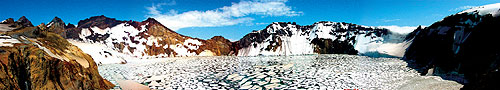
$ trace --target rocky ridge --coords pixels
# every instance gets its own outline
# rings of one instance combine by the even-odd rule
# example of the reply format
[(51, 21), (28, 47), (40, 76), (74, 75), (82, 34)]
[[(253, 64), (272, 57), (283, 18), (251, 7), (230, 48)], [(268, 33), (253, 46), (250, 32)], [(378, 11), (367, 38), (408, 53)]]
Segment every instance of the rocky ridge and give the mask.
[(447, 16), (442, 20), (434, 23), (430, 26), (424, 28), (420, 27), (408, 35), (407, 40), (413, 42), (408, 48), (405, 54), (404, 59), (414, 64), (413, 67), (414, 68), (424, 75), (435, 75), (443, 77), (445, 79), (453, 80), (464, 84), (463, 89), (471, 89), (475, 90), (482, 89), (500, 89), (495, 86), (500, 80), (499, 75), (500, 63), (499, 65), (500, 55), (500, 44), (495, 42), (498, 38), (496, 34), (500, 33), (500, 31), (495, 30), (500, 24), (500, 17), (498, 17), (498, 12), (500, 9), (500, 4), (492, 4), (483, 6), (472, 8), (453, 15)]
[[(143, 22), (118, 20), (101, 15), (92, 17), (79, 21), (77, 26), (69, 24), (64, 27), (60, 26), (53, 29), (52, 25), (48, 25), (50, 31), (55, 32), (70, 40), (70, 42), (76, 45), (80, 48), (88, 49), (92, 49), (92, 51), (83, 50), (95, 59), (97, 58), (97, 63), (126, 63), (125, 58), (146, 59), (168, 57), (203, 56), (228, 56), (232, 55), (243, 56), (272, 55), (292, 55), (315, 54), (354, 54), (378, 56), (388, 56), (403, 57), (400, 55), (394, 55), (393, 51), (404, 52), (404, 49), (389, 51), (380, 48), (389, 43), (403, 43), (402, 40), (393, 40), (398, 34), (392, 32), (387, 29), (375, 27), (363, 26), (350, 23), (325, 21), (317, 22), (312, 25), (301, 26), (290, 22), (275, 22), (267, 26), (265, 29), (251, 32), (238, 41), (232, 42), (221, 36), (216, 36), (207, 40), (200, 39), (182, 35), (171, 30), (154, 19), (149, 18)], [(53, 22), (63, 22), (55, 18)], [(65, 32), (60, 32), (61, 27), (65, 29)], [(89, 47), (92, 43), (95, 47)], [(102, 47), (97, 49), (95, 45)], [(401, 46), (406, 44), (397, 44)]]
[(24, 90), (37, 89), (111, 89), (114, 85), (101, 77), (97, 71), (97, 66), (91, 57), (83, 52), (76, 46), (72, 45), (63, 38), (55, 33), (49, 32), (44, 24), (34, 27), (27, 18), (23, 16), (19, 20), (14, 22), (11, 18), (0, 24), (0, 27), (11, 27), (9, 28), (0, 28), (0, 37), (1, 41), (0, 48), (0, 89), (5, 90), (9, 90), (20, 89)]

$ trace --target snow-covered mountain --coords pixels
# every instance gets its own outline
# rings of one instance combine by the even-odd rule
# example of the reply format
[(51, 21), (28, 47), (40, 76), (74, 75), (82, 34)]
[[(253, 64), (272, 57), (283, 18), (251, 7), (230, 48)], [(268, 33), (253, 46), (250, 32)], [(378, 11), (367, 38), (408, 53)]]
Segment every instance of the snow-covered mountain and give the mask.
[(463, 89), (472, 89), (476, 90), (483, 89), (492, 89), (496, 90), (500, 88), (496, 86), (500, 80), (500, 72), (498, 71), (500, 68), (500, 43), (497, 42), (499, 38), (498, 35), (500, 32), (498, 25), (500, 25), (500, 3), (472, 8), (446, 17), (443, 20), (436, 22), (428, 27), (424, 28), (419, 28), (408, 35), (407, 41), (413, 42), (408, 48), (404, 56), (404, 59), (415, 63), (415, 65), (409, 65), (421, 72), (421, 73), (441, 76), (446, 79), (450, 79), (465, 84)]
[[(402, 57), (405, 47), (407, 43), (403, 41), (405, 35), (391, 32), (390, 30), (383, 28), (363, 26), (349, 23), (324, 21), (315, 23), (312, 25), (301, 26), (294, 23), (276, 22), (268, 25), (265, 29), (251, 32), (238, 41), (232, 42), (219, 35), (207, 40), (200, 39), (182, 35), (175, 32), (151, 18), (141, 22), (133, 21), (123, 21), (103, 16), (96, 16), (80, 21), (76, 27), (72, 24), (62, 27), (59, 24), (59, 28), (63, 28), (67, 31), (59, 34), (68, 38), (70, 42), (83, 49), (83, 51), (88, 53), (95, 59), (97, 63), (126, 63), (128, 59), (142, 59), (168, 57), (201, 56), (214, 56), (229, 55), (246, 56), (269, 55), (292, 55), (315, 54), (329, 54), (333, 53), (350, 54), (356, 54), (380, 57)], [(51, 32), (58, 32), (60, 29), (50, 27), (58, 26), (57, 22), (64, 23), (57, 17), (47, 26)]]
[(254, 31), (246, 35), (236, 43), (240, 49), (238, 51), (238, 56), (274, 55), (291, 55), (314, 54), (330, 54), (334, 53), (347, 54), (357, 54), (375, 56), (393, 56), (400, 57), (403, 55), (406, 44), (403, 40), (404, 34), (394, 33), (387, 29), (375, 27), (363, 26), (350, 23), (322, 21), (309, 25), (303, 26), (288, 22), (275, 22), (269, 25), (263, 30)]
[[(83, 49), (93, 57), (101, 59), (100, 63), (125, 63), (126, 59), (130, 59), (134, 58), (139, 59), (169, 57), (198, 56), (209, 56), (232, 55), (236, 51), (231, 42), (223, 37), (219, 36), (214, 37), (208, 40), (204, 40), (179, 34), (169, 29), (152, 18), (148, 18), (147, 20), (141, 22), (133, 21), (123, 21), (103, 16), (97, 16), (79, 21), (78, 26), (72, 28), (70, 27), (65, 30), (67, 30), (66, 35), (68, 39), (73, 39), (71, 42)], [(88, 47), (97, 45), (100, 47)]]

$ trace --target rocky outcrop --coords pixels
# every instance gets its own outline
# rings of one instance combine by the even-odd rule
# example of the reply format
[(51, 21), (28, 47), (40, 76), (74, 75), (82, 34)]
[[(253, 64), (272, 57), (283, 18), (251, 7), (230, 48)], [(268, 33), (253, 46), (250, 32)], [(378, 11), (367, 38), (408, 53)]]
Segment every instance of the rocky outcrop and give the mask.
[(4, 31), (6, 29), (21, 29), (25, 27), (33, 27), (33, 24), (24, 16), (21, 17), (16, 21), (15, 22), (13, 18), (9, 18), (0, 22), (1, 25), (2, 23), (2, 26), (8, 26), (8, 28), (4, 27), (2, 28), (1, 26), (0, 29), (5, 29), (1, 31)]
[[(97, 66), (89, 55), (84, 53), (76, 46), (72, 45), (59, 35), (48, 31), (45, 25), (41, 24), (40, 26), (34, 27), (28, 25), (24, 25), (25, 27), (8, 30), (0, 33), (1, 40), (3, 44), (7, 43), (8, 45), (0, 45), (0, 89), (5, 90), (18, 90), (20, 89), (25, 90), (62, 89), (78, 90), (99, 89), (111, 89), (114, 85), (100, 76), (97, 70)], [(15, 21), (20, 23), (28, 21), (27, 19), (20, 21)]]
[(500, 24), (500, 18), (496, 11), (500, 10), (500, 4), (493, 4), (470, 9), (444, 18), (443, 20), (436, 22), (430, 26), (425, 28), (420, 27), (410, 34), (406, 40), (413, 41), (413, 42), (406, 51), (404, 59), (413, 63), (412, 66), (424, 75), (427, 74), (440, 76), (446, 79), (454, 80), (465, 85), (462, 89), (471, 89), (475, 90), (484, 89), (490, 89), (495, 90), (500, 88), (496, 86), (500, 79), (500, 72), (498, 71), (500, 68), (500, 44), (496, 42), (498, 39), (499, 30), (496, 30)]
[(52, 32), (60, 35), (61, 37), (66, 38), (67, 36), (66, 37), (66, 32), (65, 28), (66, 26), (64, 22), (59, 18), (58, 17), (54, 17), (52, 21), (48, 23), (46, 27), (47, 27), (49, 32)]
[(17, 23), (22, 26), (29, 27), (33, 27), (33, 24), (30, 22), (32, 21), (30, 21), (24, 16), (23, 16), (17, 20), (16, 23)]
[(1, 22), (0, 23), (1, 24), (10, 24), (14, 23), (14, 19), (13, 18), (9, 18)]
[[(202, 45), (200, 50), (209, 50), (215, 55), (212, 56), (218, 56), (231, 55), (235, 55), (237, 53), (238, 49), (234, 44), (234, 43), (225, 38), (221, 36), (215, 36), (210, 39), (206, 40), (205, 40), (202, 42), (206, 44), (204, 45)], [(200, 51), (202, 52), (204, 51)]]

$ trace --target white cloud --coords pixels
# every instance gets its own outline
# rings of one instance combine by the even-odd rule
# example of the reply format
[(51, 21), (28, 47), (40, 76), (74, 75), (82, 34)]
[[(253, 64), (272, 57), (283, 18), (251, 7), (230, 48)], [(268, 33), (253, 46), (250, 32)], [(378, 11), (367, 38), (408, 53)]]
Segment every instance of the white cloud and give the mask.
[(161, 11), (161, 4), (154, 5), (150, 7), (147, 7), (148, 13), (149, 13), (148, 17), (153, 17), (161, 23), (173, 30), (177, 30), (181, 28), (192, 27), (212, 27), (233, 25), (243, 23), (251, 23), (255, 19), (247, 16), (249, 15), (270, 16), (298, 16), (303, 13), (299, 11), (293, 11), (290, 6), (285, 5), (286, 0), (260, 0), (258, 1), (242, 1), (238, 3), (234, 3), (230, 6), (226, 6), (212, 10), (202, 11), (197, 10), (184, 12), (179, 14), (174, 10), (170, 10), (166, 13)]
[(169, 6), (176, 5), (176, 1), (175, 0), (171, 0), (170, 2), (164, 4)]
[(399, 21), (401, 19), (382, 19), (382, 22), (388, 22)]
[(455, 11), (460, 11), (473, 8), (478, 6), (463, 6), (456, 8), (448, 10), (450, 11), (457, 12)]
[(411, 32), (415, 30), (417, 27), (409, 26), (400, 26), (392, 25), (390, 26), (377, 26), (380, 28), (385, 28), (392, 32), (394, 32), (402, 34), (406, 34)]
[(263, 25), (270, 24), (272, 23), (267, 23), (261, 22), (259, 23), (254, 23), (257, 25)]

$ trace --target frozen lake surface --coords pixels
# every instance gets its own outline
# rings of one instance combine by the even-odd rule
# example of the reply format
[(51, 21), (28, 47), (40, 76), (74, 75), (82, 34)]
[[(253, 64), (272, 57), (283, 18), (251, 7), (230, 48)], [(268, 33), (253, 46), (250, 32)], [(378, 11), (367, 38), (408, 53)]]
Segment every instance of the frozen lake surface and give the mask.
[(319, 89), (323, 90), (340, 89), (352, 89), (375, 90), (385, 89), (408, 90), (414, 89), (419, 90), (453, 90), (461, 88), (462, 85), (453, 81), (443, 80), (439, 77), (433, 76), (421, 76), (413, 69), (406, 67), (407, 63), (396, 58), (372, 58), (364, 56), (333, 54), (322, 54), (320, 55), (290, 56), (270, 56), (248, 57), (227, 56), (205, 57), (189, 57), (167, 58), (159, 60), (152, 60), (136, 61), (125, 64), (106, 64), (99, 67), (99, 72), (105, 79), (109, 80), (119, 88), (117, 80), (131, 80), (147, 86), (152, 89), (249, 89)]

